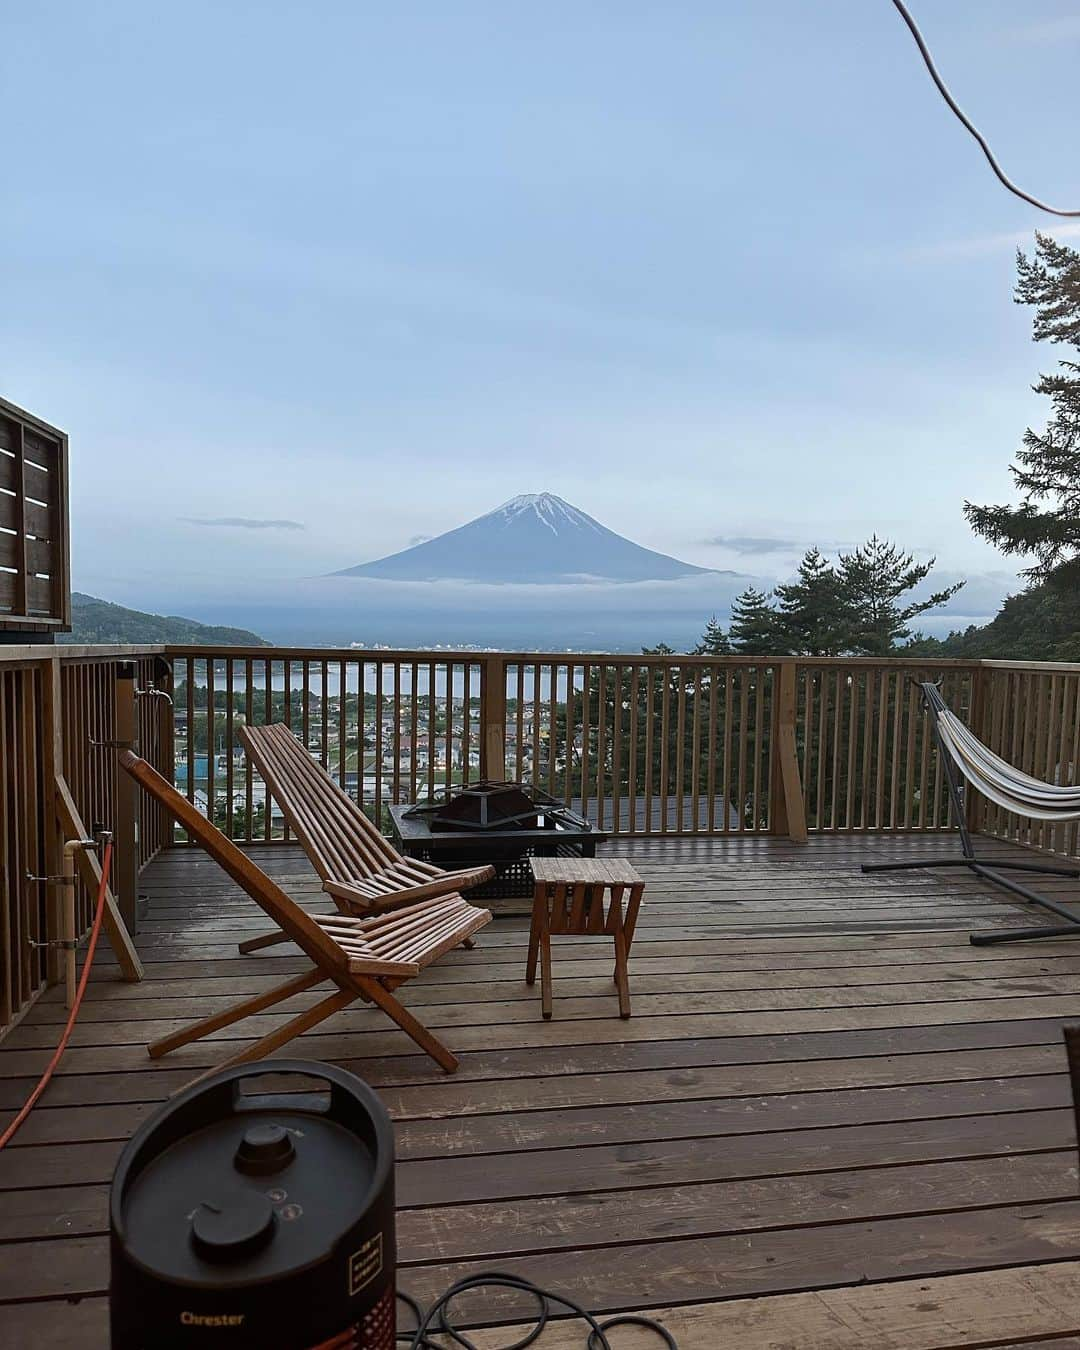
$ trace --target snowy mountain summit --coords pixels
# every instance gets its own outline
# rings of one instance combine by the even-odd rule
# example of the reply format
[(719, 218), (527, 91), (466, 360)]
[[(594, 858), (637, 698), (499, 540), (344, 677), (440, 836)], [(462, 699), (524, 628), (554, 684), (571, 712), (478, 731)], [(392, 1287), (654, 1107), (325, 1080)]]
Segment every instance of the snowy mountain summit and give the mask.
[(456, 580), (493, 583), (569, 584), (600, 581), (629, 582), (676, 579), (710, 571), (633, 543), (551, 492), (518, 495), (493, 510), (443, 534), (386, 557), (345, 569), (333, 575), (413, 581)]

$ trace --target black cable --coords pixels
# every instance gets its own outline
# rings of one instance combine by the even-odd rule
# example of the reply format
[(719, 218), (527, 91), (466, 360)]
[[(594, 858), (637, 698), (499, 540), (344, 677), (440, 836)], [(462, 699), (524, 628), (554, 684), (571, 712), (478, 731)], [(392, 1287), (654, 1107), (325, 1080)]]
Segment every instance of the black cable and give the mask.
[(937, 88), (950, 109), (979, 145), (996, 176), (1008, 191), (1042, 211), (1062, 217), (1080, 217), (1080, 210), (1062, 210), (1040, 201), (1021, 189), (1011, 181), (1000, 167), (984, 137), (961, 109), (938, 72), (928, 47), (914, 19), (902, 0), (891, 0), (913, 36), (928, 71)]
[(447, 1337), (465, 1350), (477, 1350), (476, 1345), (449, 1319), (448, 1308), (452, 1301), (468, 1291), (492, 1286), (511, 1289), (531, 1296), (537, 1303), (536, 1324), (521, 1338), (499, 1350), (522, 1350), (536, 1342), (546, 1328), (551, 1316), (551, 1304), (557, 1304), (569, 1310), (588, 1324), (589, 1330), (584, 1350), (615, 1350), (605, 1333), (614, 1326), (629, 1325), (641, 1326), (653, 1331), (667, 1350), (678, 1350), (677, 1343), (669, 1331), (654, 1320), (637, 1314), (621, 1314), (601, 1323), (585, 1309), (568, 1297), (550, 1292), (519, 1276), (498, 1272), (485, 1272), (456, 1281), (439, 1297), (425, 1313), (415, 1299), (399, 1290), (396, 1296), (412, 1311), (417, 1323), (416, 1330), (397, 1332), (396, 1340), (414, 1350), (446, 1350), (432, 1336)]

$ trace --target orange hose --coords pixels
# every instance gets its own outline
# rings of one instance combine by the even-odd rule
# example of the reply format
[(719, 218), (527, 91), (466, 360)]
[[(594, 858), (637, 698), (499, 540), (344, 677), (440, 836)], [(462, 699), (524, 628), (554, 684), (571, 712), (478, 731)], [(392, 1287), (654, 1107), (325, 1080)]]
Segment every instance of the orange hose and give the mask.
[(102, 864), (101, 880), (98, 891), (95, 915), (89, 939), (86, 958), (73, 1005), (59, 1043), (45, 1071), (22, 1108), (0, 1137), (0, 1150), (11, 1140), (43, 1093), (60, 1061), (70, 1038), (89, 978), (103, 918), (112, 853), (112, 840), (106, 843)]

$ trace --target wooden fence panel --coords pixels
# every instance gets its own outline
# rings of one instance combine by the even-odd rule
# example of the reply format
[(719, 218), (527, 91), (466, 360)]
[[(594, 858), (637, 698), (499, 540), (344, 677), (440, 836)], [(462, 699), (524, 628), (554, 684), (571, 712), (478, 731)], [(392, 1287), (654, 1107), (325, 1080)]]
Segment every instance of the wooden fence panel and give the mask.
[[(54, 804), (55, 773), (62, 773), (74, 804), (87, 829), (99, 824), (133, 847), (136, 873), (172, 834), (160, 809), (141, 801), (136, 818), (123, 829), (117, 815), (118, 786), (115, 748), (94, 743), (115, 740), (118, 668), (121, 661), (136, 661), (137, 687), (150, 688), (158, 672), (156, 655), (139, 649), (100, 649), (109, 655), (88, 656), (60, 648), (0, 648), (0, 1032), (13, 1021), (60, 971), (55, 948), (34, 945), (58, 938), (60, 909), (56, 888), (27, 878), (55, 875), (59, 870), (57, 813)], [(141, 752), (164, 774), (172, 771), (172, 738), (161, 733), (166, 721), (167, 701), (140, 697), (136, 704)], [(91, 923), (93, 899), (81, 879), (76, 888), (76, 932), (83, 936)]]
[(961, 718), (970, 719), (975, 687), (975, 671), (954, 663), (944, 666), (910, 664), (895, 660), (878, 662), (799, 658), (797, 734), (804, 801), (809, 831), (821, 833), (878, 830), (941, 830), (949, 827), (949, 800), (933, 739), (916, 684), (940, 679), (944, 697)]
[(173, 655), (175, 782), (188, 798), (234, 839), (243, 842), (288, 842), (289, 828), (243, 750), (238, 731), (245, 725), (285, 722), (317, 760), (383, 829), (389, 828), (389, 805), (429, 798), (477, 778), (481, 770), (482, 658), (425, 653), (363, 654), (301, 649), (266, 649), (265, 653), (198, 650)]

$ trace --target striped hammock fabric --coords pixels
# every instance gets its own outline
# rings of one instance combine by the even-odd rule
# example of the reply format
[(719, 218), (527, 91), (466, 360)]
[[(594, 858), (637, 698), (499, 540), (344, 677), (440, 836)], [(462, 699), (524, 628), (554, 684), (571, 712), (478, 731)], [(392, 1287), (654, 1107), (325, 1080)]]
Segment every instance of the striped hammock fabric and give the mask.
[(927, 699), (935, 712), (941, 743), (967, 781), (983, 796), (1006, 810), (1031, 819), (1062, 823), (1080, 819), (1080, 787), (1045, 783), (1018, 770), (988, 748), (950, 711), (936, 688), (924, 685)]

